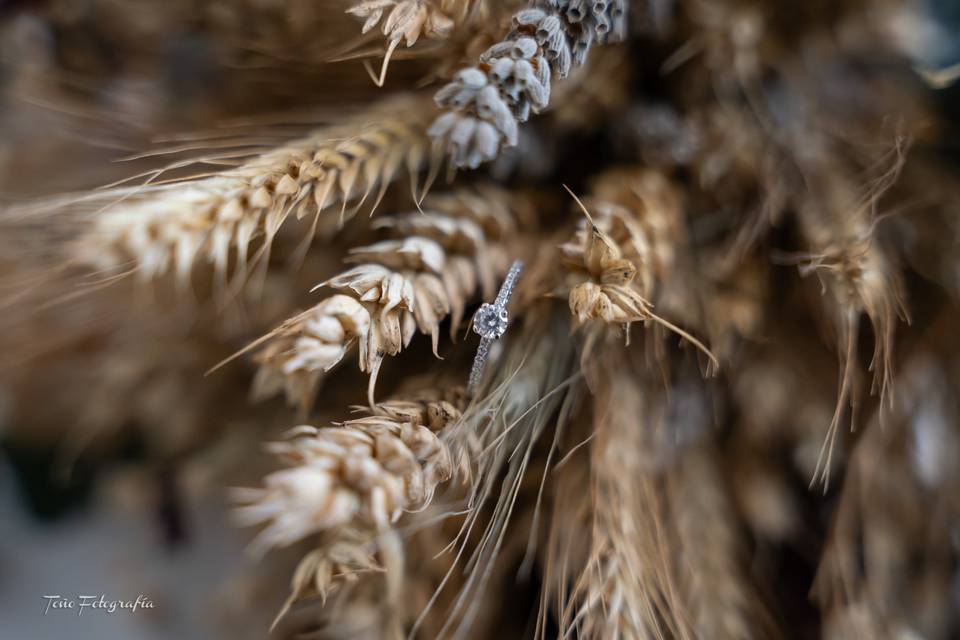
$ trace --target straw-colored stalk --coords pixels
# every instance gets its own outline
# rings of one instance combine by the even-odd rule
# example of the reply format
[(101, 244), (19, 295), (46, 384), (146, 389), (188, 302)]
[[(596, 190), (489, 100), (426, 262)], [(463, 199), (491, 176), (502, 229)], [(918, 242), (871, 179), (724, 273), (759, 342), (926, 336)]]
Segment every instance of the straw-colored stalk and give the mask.
[[(473, 475), (467, 500), (468, 512), (458, 535), (450, 545), (453, 556), (448, 573), (462, 572), (463, 580), (445, 623), (436, 638), (465, 637), (486, 605), (490, 587), (506, 550), (514, 550), (509, 537), (521, 494), (533, 484), (534, 492), (545, 479), (551, 456), (541, 468), (536, 453), (550, 448), (549, 437), (558, 417), (570, 414), (571, 389), (576, 381), (574, 349), (569, 337), (569, 320), (558, 312), (556, 302), (542, 299), (525, 311), (522, 321), (504, 337), (502, 354), (492, 354), (488, 376), (483, 380), (471, 409), (449, 435), (450, 446), (473, 463)], [(431, 612), (435, 604), (432, 600), (413, 627), (413, 634)]]
[[(563, 633), (576, 629), (583, 638), (694, 638), (686, 616), (680, 590), (670, 563), (678, 544), (668, 532), (668, 510), (654, 453), (650, 449), (650, 432), (660, 429), (666, 417), (666, 400), (662, 382), (642, 381), (618, 365), (607, 374), (596, 372), (603, 379), (594, 379), (595, 407), (594, 433), (590, 446), (590, 486), (592, 511), (589, 555), (579, 575), (575, 576), (569, 601), (560, 616)], [(624, 363), (612, 353), (609, 362)]]
[[(947, 632), (955, 573), (952, 568), (954, 533), (948, 523), (956, 519), (956, 496), (960, 479), (954, 462), (960, 454), (960, 440), (954, 428), (959, 416), (955, 399), (955, 340), (950, 340), (926, 345), (915, 351), (898, 376), (898, 400), (892, 412), (881, 407), (865, 428), (850, 457), (812, 591), (825, 613), (825, 637), (896, 637), (922, 631), (930, 636)], [(952, 322), (947, 330), (953, 336)]]
[(746, 550), (741, 546), (742, 534), (731, 497), (718, 464), (716, 453), (708, 444), (699, 444), (685, 450), (667, 474), (667, 493), (678, 550), (676, 559), (678, 580), (696, 637), (707, 637), (730, 640), (774, 637), (770, 620), (746, 572)]

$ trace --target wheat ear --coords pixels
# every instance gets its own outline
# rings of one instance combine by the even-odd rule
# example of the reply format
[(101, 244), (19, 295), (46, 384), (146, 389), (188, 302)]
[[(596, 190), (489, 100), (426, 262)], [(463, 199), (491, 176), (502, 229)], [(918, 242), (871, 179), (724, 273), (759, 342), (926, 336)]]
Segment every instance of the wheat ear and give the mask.
[(585, 372), (595, 395), (594, 437), (590, 444), (591, 502), (593, 507), (589, 558), (575, 581), (569, 604), (561, 616), (563, 630), (577, 629), (584, 638), (693, 638), (671, 563), (677, 545), (668, 532), (669, 515), (662, 489), (662, 472), (658, 467), (669, 463), (664, 457), (665, 451), (651, 449), (650, 432), (662, 430), (667, 416), (666, 396), (662, 381), (640, 378), (625, 361), (622, 347), (608, 343), (609, 350), (603, 366)]
[(621, 39), (625, 31), (626, 0), (591, 2), (585, 0), (534, 0), (512, 17), (512, 29), (504, 40), (494, 45), (481, 55), (477, 66), (461, 69), (453, 80), (436, 94), (436, 102), (445, 111), (428, 130), (437, 145), (448, 153), (454, 166), (474, 168), (495, 158), (503, 147), (516, 147), (519, 124), (528, 120), (531, 112), (540, 112), (548, 106), (554, 77), (565, 78), (573, 66), (581, 65), (595, 42)]
[(261, 489), (235, 489), (236, 518), (243, 525), (266, 525), (250, 546), (257, 555), (319, 533), (319, 546), (302, 559), (293, 577), (290, 596), (275, 620), (275, 626), (295, 602), (315, 594), (325, 599), (327, 594), (365, 572), (385, 571), (388, 608), (395, 613), (399, 608), (399, 583), (403, 570), (403, 549), (393, 525), (404, 512), (428, 507), (438, 487), (449, 479), (464, 461), (456, 461), (443, 435), (460, 419), (467, 399), (464, 392), (456, 388), (444, 393), (430, 393), (413, 400), (385, 402), (365, 411), (369, 414), (328, 428), (296, 427), (286, 440), (270, 445), (270, 450), (284, 461), (287, 468), (268, 474)]
[(386, 355), (396, 355), (409, 344), (417, 330), (431, 336), (435, 354), (438, 350), (440, 323), (450, 315), (454, 333), (462, 321), (466, 306), (480, 292), (491, 298), (497, 283), (508, 267), (510, 232), (518, 226), (515, 218), (502, 209), (479, 200), (475, 192), (465, 192), (429, 199), (425, 211), (385, 218), (377, 224), (400, 237), (351, 250), (348, 261), (360, 264), (323, 283), (341, 292), (281, 326), (257, 357), (261, 367), (254, 390), (260, 398), (285, 388), (288, 398), (307, 410), (323, 374), (341, 361), (353, 344), (358, 344), (360, 369), (370, 375), (369, 394), (371, 403), (378, 373)]
[[(588, 225), (583, 225), (572, 240), (561, 247), (561, 255), (569, 274), (567, 285), (570, 310), (579, 326), (598, 320), (608, 324), (628, 326), (633, 322), (656, 323), (691, 343), (709, 358), (712, 370), (719, 366), (717, 359), (703, 343), (688, 332), (653, 312), (652, 298), (655, 286), (663, 281), (672, 264), (673, 245), (669, 238), (669, 230), (658, 223), (657, 207), (643, 204), (645, 198), (635, 197), (638, 204), (631, 209), (615, 201), (598, 199), (592, 203), (596, 213), (592, 214), (576, 195), (570, 192), (587, 217)], [(669, 194), (670, 188), (660, 185)]]
[(393, 524), (404, 511), (419, 508), (429, 503), (438, 486), (453, 474), (453, 459), (448, 447), (441, 438), (443, 431), (458, 420), (465, 402), (463, 394), (456, 391), (430, 399), (385, 402), (365, 411), (369, 414), (329, 428), (296, 427), (287, 439), (270, 445), (269, 449), (285, 463), (287, 467), (266, 476), (263, 489), (237, 489), (234, 497), (240, 505), (236, 512), (238, 520), (245, 525), (267, 525), (251, 545), (255, 552), (262, 553), (271, 548), (286, 546), (315, 533), (344, 530), (380, 532)]
[(219, 280), (225, 282), (231, 271), (242, 281), (252, 262), (266, 263), (273, 240), (287, 219), (311, 217), (311, 227), (304, 231), (304, 250), (316, 233), (322, 212), (340, 204), (339, 222), (367, 203), (375, 207), (389, 184), (406, 168), (413, 179), (422, 168), (437, 161), (424, 134), (424, 102), (421, 98), (405, 96), (392, 101), (387, 110), (382, 104), (343, 124), (325, 128), (246, 161), (241, 166), (209, 177), (101, 195), (113, 201), (93, 220), (93, 229), (81, 239), (76, 249), (78, 260), (103, 269), (134, 268), (146, 279), (174, 270), (181, 281), (187, 280), (197, 260), (204, 259), (213, 264)]
[[(895, 183), (905, 162), (904, 151), (898, 144), (892, 151), (892, 163), (861, 195), (841, 167), (833, 167), (833, 171), (812, 174), (820, 181), (822, 198), (810, 197), (799, 210), (801, 229), (811, 249), (809, 253), (794, 257), (802, 275), (816, 274), (830, 305), (839, 345), (840, 377), (836, 407), (810, 483), (811, 488), (819, 481), (827, 491), (835, 441), (843, 415), (848, 406), (855, 410), (857, 403), (855, 381), (857, 358), (856, 351), (862, 315), (866, 315), (872, 325), (874, 336), (874, 349), (870, 367), (874, 374), (871, 392), (879, 392), (881, 403), (892, 408), (893, 345), (897, 318), (909, 319), (904, 302), (902, 279), (893, 261), (877, 240), (876, 227), (881, 218), (876, 212), (879, 200)], [(851, 415), (851, 426), (856, 417)]]

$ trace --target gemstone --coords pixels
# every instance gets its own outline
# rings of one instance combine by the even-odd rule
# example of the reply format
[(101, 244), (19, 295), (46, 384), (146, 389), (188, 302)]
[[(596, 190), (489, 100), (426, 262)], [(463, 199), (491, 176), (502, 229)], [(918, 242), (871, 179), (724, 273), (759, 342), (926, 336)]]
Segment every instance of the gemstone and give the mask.
[(484, 338), (493, 339), (498, 339), (506, 332), (508, 325), (508, 316), (506, 308), (501, 308), (485, 302), (479, 309), (474, 319), (473, 328), (475, 332)]

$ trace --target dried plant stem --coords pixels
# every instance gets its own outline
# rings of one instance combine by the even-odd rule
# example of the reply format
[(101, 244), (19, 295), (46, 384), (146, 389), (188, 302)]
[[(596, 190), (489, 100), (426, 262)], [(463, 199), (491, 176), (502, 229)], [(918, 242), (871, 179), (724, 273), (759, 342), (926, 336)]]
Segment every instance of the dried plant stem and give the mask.
[(650, 465), (646, 431), (657, 428), (652, 424), (665, 418), (665, 401), (661, 382), (643, 382), (622, 367), (615, 367), (608, 376), (598, 371), (591, 385), (596, 395), (595, 437), (591, 442), (591, 490), (593, 510), (590, 554), (581, 573), (576, 579), (570, 601), (561, 618), (565, 634), (575, 627), (582, 638), (694, 638), (670, 561), (677, 544), (668, 531), (669, 517), (657, 470)]
[(741, 538), (735, 512), (718, 466), (715, 453), (708, 445), (699, 445), (686, 449), (668, 474), (668, 497), (678, 544), (677, 572), (696, 637), (708, 637), (728, 640), (773, 637), (770, 622), (759, 597), (745, 574), (745, 550), (740, 547)]
[[(465, 577), (462, 588), (438, 637), (463, 637), (480, 610), (485, 593), (504, 543), (524, 477), (528, 473), (535, 446), (550, 427), (558, 411), (564, 415), (570, 388), (579, 377), (573, 372), (574, 358), (568, 335), (568, 325), (561, 315), (550, 312), (556, 305), (542, 301), (525, 315), (524, 325), (505, 337), (505, 350), (463, 421), (446, 436), (451, 447), (473, 462), (473, 476), (467, 503), (469, 513), (457, 537), (449, 546), (455, 553), (447, 576), (411, 631), (415, 633), (452, 574), (462, 571)], [(479, 538), (470, 550), (467, 545), (476, 534)], [(486, 515), (485, 527), (480, 532), (482, 512)]]

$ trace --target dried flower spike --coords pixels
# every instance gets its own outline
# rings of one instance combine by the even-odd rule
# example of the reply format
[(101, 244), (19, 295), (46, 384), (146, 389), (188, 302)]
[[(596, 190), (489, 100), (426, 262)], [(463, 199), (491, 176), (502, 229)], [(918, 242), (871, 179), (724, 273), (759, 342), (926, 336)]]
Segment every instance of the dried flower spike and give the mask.
[(502, 147), (517, 146), (518, 124), (549, 106), (553, 77), (565, 78), (572, 67), (582, 65), (592, 45), (623, 38), (625, 26), (625, 0), (589, 2), (582, 0), (546, 0), (533, 3), (513, 16), (513, 29), (503, 41), (494, 45), (481, 55), (478, 65), (462, 70), (434, 96), (437, 104), (446, 111), (434, 121), (428, 132), (436, 144), (445, 150), (456, 167), (474, 169), (496, 157)]

